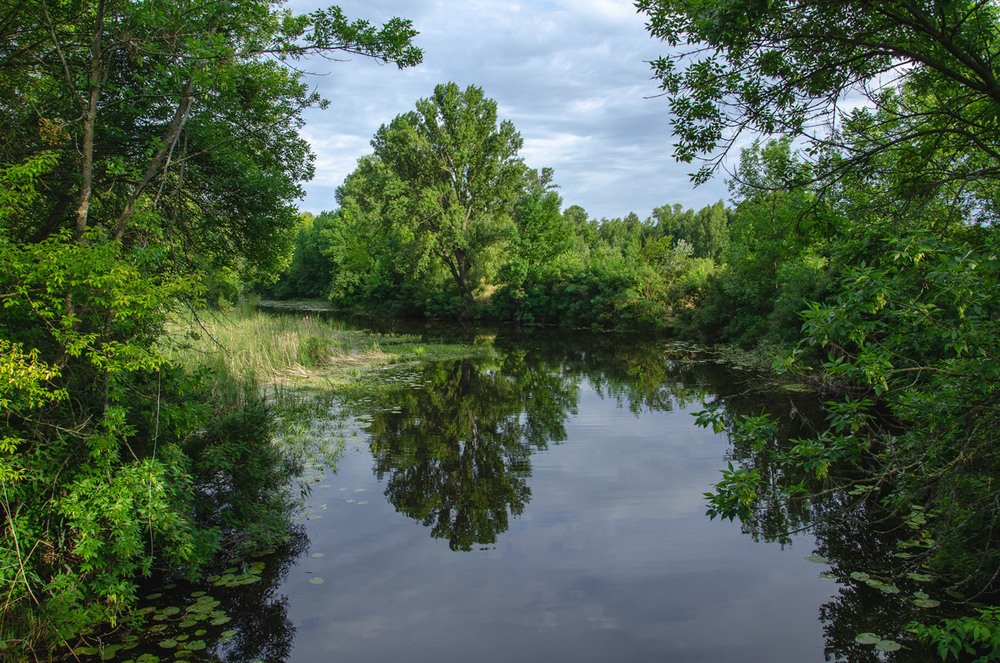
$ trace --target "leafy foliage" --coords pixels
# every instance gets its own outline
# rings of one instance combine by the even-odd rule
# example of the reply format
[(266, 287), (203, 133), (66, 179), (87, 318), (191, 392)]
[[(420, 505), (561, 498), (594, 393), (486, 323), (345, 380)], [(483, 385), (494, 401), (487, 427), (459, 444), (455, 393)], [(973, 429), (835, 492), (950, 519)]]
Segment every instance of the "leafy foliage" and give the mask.
[[(166, 321), (182, 302), (195, 302), (203, 293), (233, 298), (242, 279), (266, 279), (285, 262), (297, 216), (292, 205), (313, 169), (307, 143), (297, 135), (303, 108), (323, 103), (289, 62), (307, 54), (349, 52), (408, 67), (421, 59), (410, 22), (394, 18), (381, 27), (349, 19), (336, 7), (300, 17), (260, 0), (219, 3), (26, 0), (0, 9), (0, 195), (0, 489), (6, 535), (0, 549), (0, 576), (5, 587), (0, 639), (32, 647), (31, 636), (67, 639), (99, 622), (115, 623), (130, 612), (137, 579), (155, 566), (193, 573), (220, 548), (231, 549), (233, 531), (245, 531), (244, 550), (274, 539), (284, 527), (278, 489), (288, 469), (268, 443), (266, 417), (252, 398), (243, 414), (226, 413), (218, 424), (199, 378), (171, 368), (156, 346)], [(43, 615), (36, 633), (21, 630), (27, 611)], [(234, 419), (257, 429), (237, 434), (216, 430)], [(241, 465), (227, 465), (210, 451), (224, 447)], [(217, 436), (214, 443), (195, 444), (202, 428)], [(210, 491), (215, 500), (196, 500)]]
[(462, 92), (454, 82), (436, 86), (433, 97), (417, 101), (416, 110), (396, 117), (388, 126), (381, 127), (373, 139), (374, 157), (384, 164), (399, 185), (379, 191), (370, 191), (369, 195), (384, 196), (390, 218), (383, 220), (405, 228), (420, 245), (422, 251), (432, 255), (446, 266), (464, 303), (463, 315), (468, 317), (475, 302), (473, 290), (482, 276), (477, 272), (488, 266), (490, 250), (509, 234), (511, 208), (518, 193), (524, 167), (517, 155), (523, 141), (510, 121), (498, 121), (495, 101), (486, 98), (481, 89), (472, 85)]
[[(995, 2), (875, 3), (795, 1), (747, 5), (725, 1), (639, 0), (637, 7), (649, 16), (648, 30), (679, 50), (653, 63), (675, 115), (676, 156), (683, 161), (706, 160), (694, 179), (705, 180), (746, 131), (780, 136), (743, 152), (732, 186), (736, 204), (726, 268), (709, 287), (706, 303), (686, 319), (690, 329), (748, 343), (770, 336), (798, 345), (778, 367), (810, 372), (842, 397), (827, 404), (827, 425), (778, 447), (752, 416), (721, 421), (741, 447), (756, 450), (725, 475), (710, 500), (710, 512), (753, 522), (779, 518), (812, 491), (840, 488), (863, 504), (873, 498), (918, 532), (905, 554), (976, 590), (995, 587), (1000, 550), (990, 536), (997, 524), (997, 406), (1000, 360), (997, 344), (997, 191), (996, 114), (1000, 102), (995, 45), (1000, 23)], [(914, 630), (937, 644), (942, 658), (992, 654), (995, 614), (988, 612)], [(775, 462), (783, 480), (756, 484), (745, 477)], [(804, 150), (792, 155), (793, 138)], [(851, 95), (865, 103), (844, 104)]]

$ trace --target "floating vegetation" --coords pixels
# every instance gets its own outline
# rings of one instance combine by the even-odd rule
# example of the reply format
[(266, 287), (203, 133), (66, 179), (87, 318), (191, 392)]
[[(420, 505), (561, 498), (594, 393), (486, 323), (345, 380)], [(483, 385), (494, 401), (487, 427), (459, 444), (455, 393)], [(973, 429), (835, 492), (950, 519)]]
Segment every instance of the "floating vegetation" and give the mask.
[(315, 576), (309, 579), (309, 583), (312, 584), (322, 584), (326, 581), (321, 577)]
[[(215, 639), (211, 639), (211, 630), (233, 620), (221, 607), (222, 602), (202, 589), (188, 593), (186, 600), (183, 595), (171, 594), (171, 605), (146, 605), (136, 612), (145, 615), (153, 622), (144, 629), (146, 642), (144, 648), (170, 652), (170, 661), (205, 661), (196, 653), (212, 648), (214, 642), (228, 642), (235, 638), (239, 631), (232, 629), (222, 631)], [(121, 653), (139, 647), (144, 639), (133, 633), (123, 637), (120, 643), (91, 647), (74, 648), (74, 654), (79, 657), (97, 657), (103, 661), (120, 661), (124, 663), (158, 663), (164, 659), (148, 650), (132, 658), (122, 657)], [(205, 581), (216, 587), (233, 588), (259, 582), (266, 567), (262, 560), (226, 568), (223, 573), (211, 576)], [(149, 601), (164, 600), (164, 593), (156, 592), (146, 595)], [(177, 588), (175, 583), (163, 587)]]
[(813, 553), (803, 559), (815, 563), (828, 564), (829, 560), (825, 557), (819, 554)]
[(888, 652), (892, 652), (900, 650), (903, 646), (901, 644), (893, 640), (881, 640), (875, 644), (875, 649), (879, 651)]
[(890, 652), (897, 651), (902, 648), (901, 644), (893, 640), (883, 638), (875, 633), (866, 632), (856, 635), (855, 640), (857, 643), (865, 645), (874, 645), (874, 648), (879, 651)]
[(872, 578), (870, 578), (865, 582), (870, 586), (883, 592), (889, 594), (897, 594), (901, 592), (895, 585)]

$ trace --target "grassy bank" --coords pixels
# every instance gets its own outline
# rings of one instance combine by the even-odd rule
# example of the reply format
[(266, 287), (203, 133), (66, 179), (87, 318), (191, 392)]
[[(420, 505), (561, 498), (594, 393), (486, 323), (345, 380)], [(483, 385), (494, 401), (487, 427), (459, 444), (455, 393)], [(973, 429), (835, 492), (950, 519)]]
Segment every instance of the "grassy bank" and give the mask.
[(163, 352), (174, 362), (191, 371), (210, 369), (214, 390), (221, 396), (250, 384), (260, 385), (271, 394), (307, 389), (346, 387), (369, 371), (385, 366), (462, 357), (483, 352), (482, 347), (454, 344), (424, 343), (416, 336), (383, 334), (347, 329), (342, 324), (314, 315), (274, 315), (255, 311), (239, 312), (202, 311), (178, 317), (169, 325), (162, 343)]

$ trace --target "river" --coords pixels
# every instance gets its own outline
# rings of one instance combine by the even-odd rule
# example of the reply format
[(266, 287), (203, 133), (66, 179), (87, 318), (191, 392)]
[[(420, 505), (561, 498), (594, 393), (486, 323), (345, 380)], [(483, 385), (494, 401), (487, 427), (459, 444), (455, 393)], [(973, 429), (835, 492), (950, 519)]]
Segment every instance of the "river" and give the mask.
[[(905, 634), (906, 622), (931, 614), (913, 602), (944, 600), (930, 579), (900, 566), (897, 532), (862, 509), (844, 509), (849, 497), (836, 491), (794, 506), (764, 505), (752, 523), (707, 518), (705, 497), (727, 468), (755, 464), (753, 450), (736, 447), (725, 434), (697, 426), (693, 414), (716, 401), (731, 415), (781, 413), (779, 439), (816, 423), (816, 396), (761, 389), (758, 378), (695, 347), (654, 338), (547, 331), (464, 331), (466, 341), (493, 347), (487, 357), (385, 369), (375, 378), (380, 386), (365, 397), (321, 399), (310, 424), (313, 436), (343, 444), (335, 469), (319, 461), (307, 464), (295, 533), (285, 548), (249, 567), (225, 569), (202, 585), (180, 583), (151, 593), (149, 612), (159, 619), (149, 642), (129, 652), (135, 661), (202, 660), (237, 662), (559, 661), (784, 662), (931, 660), (933, 655)], [(769, 482), (785, 481), (776, 471), (760, 467)], [(430, 337), (442, 332), (429, 327), (419, 332)]]

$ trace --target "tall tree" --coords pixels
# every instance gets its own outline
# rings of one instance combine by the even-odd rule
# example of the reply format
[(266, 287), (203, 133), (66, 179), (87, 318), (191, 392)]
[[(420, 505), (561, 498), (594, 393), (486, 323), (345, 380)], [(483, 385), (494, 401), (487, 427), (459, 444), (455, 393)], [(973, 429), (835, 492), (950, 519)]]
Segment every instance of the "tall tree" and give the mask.
[(496, 101), (486, 98), (481, 88), (470, 86), (463, 91), (454, 82), (436, 86), (433, 96), (417, 101), (416, 110), (397, 116), (389, 125), (382, 125), (373, 140), (374, 153), (403, 184), (392, 221), (412, 228), (412, 232), (424, 241), (428, 250), (446, 265), (464, 303), (463, 315), (468, 316), (475, 301), (476, 270), (488, 256), (488, 251), (507, 236), (511, 228), (511, 211), (520, 193), (524, 167), (518, 153), (524, 141), (509, 120), (498, 121)]
[(232, 461), (236, 454), (217, 451), (230, 465), (204, 470), (210, 494), (224, 503), (230, 489), (247, 488), (261, 507), (279, 492), (283, 474), (257, 475), (263, 485), (243, 486), (246, 475), (269, 463), (267, 427), (242, 425), (237, 421), (208, 426), (204, 407), (178, 397), (179, 381), (156, 346), (168, 314), (180, 300), (194, 296), (214, 272), (266, 276), (284, 261), (297, 220), (294, 203), (313, 168), (308, 145), (298, 134), (304, 108), (323, 103), (289, 61), (308, 54), (357, 54), (406, 66), (420, 62), (410, 22), (395, 18), (380, 27), (346, 18), (338, 7), (298, 16), (267, 0), (231, 0), (203, 3), (184, 0), (22, 0), (0, 4), (0, 257), (0, 374), (13, 378), (0, 381), (0, 497), (5, 538), (0, 550), (0, 576), (6, 592), (0, 639), (8, 637), (5, 617), (29, 606), (51, 619), (47, 623), (61, 638), (127, 611), (136, 594), (135, 576), (157, 565), (193, 568), (219, 547), (223, 531), (263, 529), (255, 515), (239, 523), (194, 523), (194, 467), (203, 467), (212, 455), (189, 445), (199, 429), (221, 447), (235, 440), (252, 464)]

